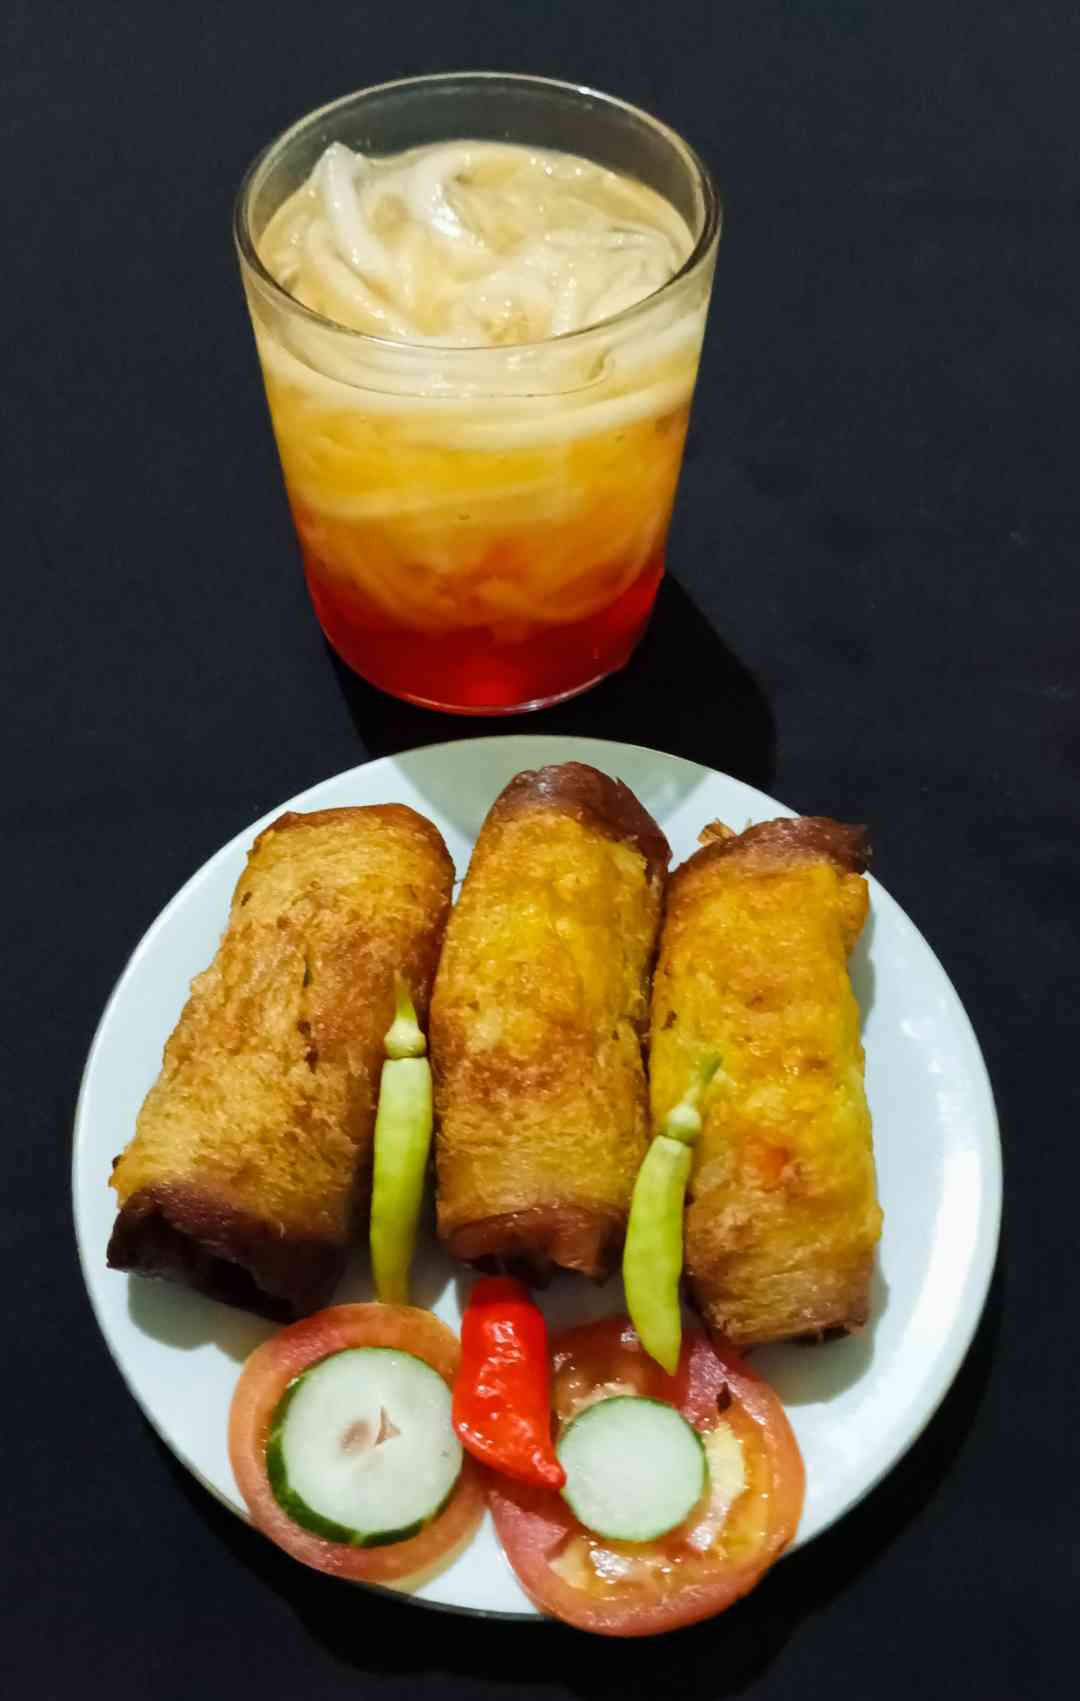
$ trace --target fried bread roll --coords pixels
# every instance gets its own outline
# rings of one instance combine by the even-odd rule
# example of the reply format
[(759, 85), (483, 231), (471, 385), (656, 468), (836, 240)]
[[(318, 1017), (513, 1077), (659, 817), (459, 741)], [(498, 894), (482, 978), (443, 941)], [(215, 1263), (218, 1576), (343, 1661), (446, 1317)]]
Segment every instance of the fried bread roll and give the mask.
[(647, 1144), (647, 1096), (641, 1044), (647, 1020), (648, 974), (655, 951), (669, 851), (664, 835), (626, 786), (585, 765), (570, 763), (519, 774), (496, 801), (483, 826), (447, 933), (432, 1000), (430, 1037), (437, 1110), (438, 1229), (455, 1257), (542, 1280), (556, 1264), (600, 1278), (612, 1269), (625, 1229), (634, 1178)]
[(709, 842), (673, 873), (653, 988), (650, 1061), (652, 1124), (657, 1128), (693, 1081), (718, 1064), (701, 1104), (702, 1121), (685, 1224), (685, 1264), (695, 1301), (708, 1323), (738, 1346), (857, 1327), (867, 1320), (872, 1262), (880, 1227), (857, 1007), (846, 963), (868, 913), (866, 833), (829, 820), (808, 818), (765, 822), (736, 835), (718, 823), (705, 831)]
[(423, 1020), (451, 898), (454, 866), (434, 824), (405, 806), (387, 805), (284, 815), (257, 837), (233, 897), (228, 925), (211, 966), (193, 982), (189, 999), (165, 1049), (163, 1067), (140, 1112), (134, 1138), (114, 1166), (112, 1181), (121, 1206), (107, 1252), (110, 1266), (171, 1279), (278, 1321), (299, 1317), (326, 1304), (343, 1270), (347, 1248), (369, 1205), (373, 1133), (385, 1033), (395, 1013), (394, 974), (401, 971)]

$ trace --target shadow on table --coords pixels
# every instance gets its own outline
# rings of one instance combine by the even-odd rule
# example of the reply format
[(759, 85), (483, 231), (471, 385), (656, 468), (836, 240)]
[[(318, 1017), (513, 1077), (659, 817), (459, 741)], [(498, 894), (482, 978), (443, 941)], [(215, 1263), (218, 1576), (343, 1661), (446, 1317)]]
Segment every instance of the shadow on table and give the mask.
[(842, 1594), (851, 1579), (871, 1565), (929, 1505), (964, 1444), (986, 1391), (1000, 1327), (1003, 1281), (1000, 1259), (984, 1314), (964, 1364), (936, 1416), (909, 1453), (876, 1490), (835, 1528), (778, 1566), (751, 1596), (712, 1622), (650, 1641), (592, 1643), (593, 1658), (580, 1633), (539, 1620), (525, 1623), (475, 1619), (441, 1611), (425, 1625), (416, 1608), (386, 1595), (367, 1601), (353, 1587), (303, 1569), (218, 1505), (162, 1450), (184, 1492), (235, 1555), (294, 1611), (311, 1637), (339, 1663), (365, 1674), (445, 1673), (527, 1693), (548, 1689), (592, 1701), (619, 1701), (638, 1694), (723, 1701), (739, 1695), (767, 1669), (805, 1619)]
[(664, 749), (767, 789), (774, 773), (775, 730), (770, 708), (757, 682), (712, 628), (680, 584), (669, 577), (662, 582), (654, 615), (643, 641), (623, 670), (579, 697), (545, 710), (514, 716), (450, 716), (423, 709), (388, 696), (355, 676), (327, 645), (327, 650), (359, 737), (373, 756), (393, 755), (405, 750), (464, 737), (526, 732), (599, 737)]

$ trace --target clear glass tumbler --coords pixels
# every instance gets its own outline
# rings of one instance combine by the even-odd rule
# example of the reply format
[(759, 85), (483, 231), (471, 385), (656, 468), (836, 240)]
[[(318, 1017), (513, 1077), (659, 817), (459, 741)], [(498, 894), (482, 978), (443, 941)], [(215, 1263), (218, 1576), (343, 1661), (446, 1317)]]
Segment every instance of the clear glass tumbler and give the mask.
[[(506, 713), (543, 706), (582, 691), (625, 663), (646, 626), (660, 581), (715, 265), (721, 211), (709, 175), (691, 148), (668, 127), (620, 100), (579, 87), (527, 76), (466, 73), (408, 79), (349, 95), (299, 121), (256, 158), (240, 188), (235, 215), (236, 241), (282, 467), (316, 615), (330, 644), (354, 671), (395, 696), (456, 713)], [(459, 139), (504, 141), (571, 152), (643, 182), (672, 204), (688, 225), (694, 247), (679, 271), (658, 291), (601, 323), (538, 342), (468, 347), (395, 342), (363, 334), (309, 311), (277, 283), (260, 260), (257, 246), (269, 220), (334, 141), (375, 156)]]

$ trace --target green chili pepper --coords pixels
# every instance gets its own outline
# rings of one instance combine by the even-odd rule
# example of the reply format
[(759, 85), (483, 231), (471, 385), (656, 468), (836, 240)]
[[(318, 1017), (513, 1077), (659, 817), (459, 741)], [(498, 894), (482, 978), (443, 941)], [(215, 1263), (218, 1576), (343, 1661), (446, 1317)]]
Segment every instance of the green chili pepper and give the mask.
[(693, 1156), (689, 1145), (661, 1134), (652, 1141), (638, 1173), (634, 1189), (623, 1259), (623, 1274), (628, 1312), (645, 1350), (672, 1376), (678, 1365), (681, 1343), (679, 1288), (683, 1259), (683, 1206)]
[(662, 1131), (654, 1137), (639, 1171), (633, 1193), (623, 1259), (623, 1275), (628, 1311), (643, 1347), (672, 1376), (677, 1370), (681, 1347), (681, 1316), (679, 1287), (683, 1263), (683, 1219), (686, 1190), (692, 1166), (692, 1148), (701, 1132), (700, 1099), (719, 1065), (712, 1057), (702, 1064), (682, 1100), (666, 1115)]
[(408, 990), (401, 976), (396, 977), (396, 1016), (383, 1041), (387, 1056), (382, 1068), (374, 1138), (374, 1169), (370, 1229), (370, 1245), (376, 1294), (383, 1303), (407, 1303), (409, 1298), (409, 1272), (415, 1245), (433, 1124), (432, 1081), (424, 1040)]

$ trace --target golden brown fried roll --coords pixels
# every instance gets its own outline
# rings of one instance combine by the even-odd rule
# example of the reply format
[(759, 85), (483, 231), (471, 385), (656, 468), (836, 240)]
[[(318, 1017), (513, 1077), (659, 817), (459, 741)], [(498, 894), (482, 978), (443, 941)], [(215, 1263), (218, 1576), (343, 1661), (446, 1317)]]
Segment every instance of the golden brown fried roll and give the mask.
[(705, 831), (709, 842), (672, 875), (653, 989), (650, 1062), (652, 1119), (657, 1128), (710, 1059), (720, 1063), (702, 1102), (703, 1129), (697, 1148), (686, 1219), (685, 1256), (693, 1297), (708, 1322), (738, 1346), (857, 1327), (867, 1320), (873, 1255), (880, 1228), (857, 1006), (846, 963), (868, 913), (865, 830), (819, 818), (764, 822), (736, 836), (718, 823)]
[(110, 1266), (171, 1279), (277, 1320), (296, 1318), (326, 1304), (343, 1270), (347, 1246), (369, 1206), (373, 1132), (385, 1033), (394, 1015), (394, 971), (402, 972), (423, 1020), (453, 889), (453, 865), (434, 824), (405, 806), (387, 805), (284, 815), (257, 838), (233, 897), (228, 925), (211, 966), (194, 981), (188, 1001), (165, 1049), (162, 1071), (141, 1109), (134, 1136), (111, 1176), (121, 1206), (107, 1252)]
[(647, 1096), (641, 1044), (647, 1018), (648, 974), (655, 951), (669, 851), (664, 835), (626, 786), (585, 765), (571, 763), (519, 774), (497, 799), (483, 826), (447, 933), (432, 1000), (430, 1034), (437, 1109), (438, 1228), (451, 1253), (466, 1261), (522, 1271), (538, 1281), (556, 1264), (598, 1277), (609, 1273), (623, 1237), (634, 1179), (647, 1143)]

